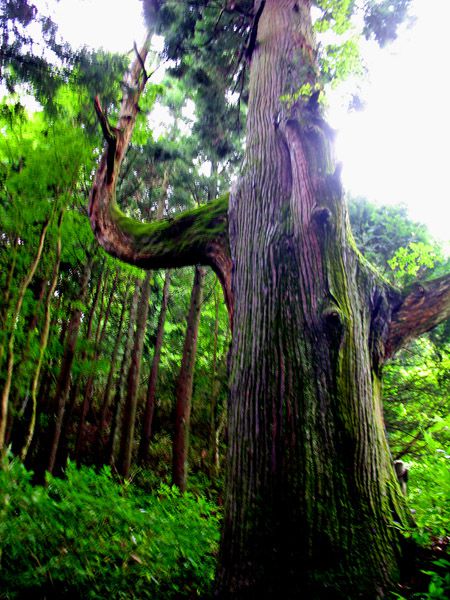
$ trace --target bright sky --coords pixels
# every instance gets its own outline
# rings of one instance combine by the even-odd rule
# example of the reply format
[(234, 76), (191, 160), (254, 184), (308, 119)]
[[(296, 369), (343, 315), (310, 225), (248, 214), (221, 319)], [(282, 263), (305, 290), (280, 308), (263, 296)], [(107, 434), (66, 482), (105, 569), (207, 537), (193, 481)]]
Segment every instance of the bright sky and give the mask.
[[(365, 111), (348, 113), (340, 105), (339, 94), (332, 98), (329, 114), (330, 123), (339, 131), (337, 139), (337, 154), (344, 167), (343, 172), (344, 183), (351, 194), (364, 196), (381, 204), (392, 203), (406, 203), (411, 217), (427, 224), (434, 236), (445, 241), (450, 241), (450, 171), (448, 164), (450, 133), (450, 82), (448, 64), (448, 26), (450, 22), (450, 0), (414, 0), (413, 14), (418, 17), (415, 26), (409, 30), (404, 27), (398, 41), (380, 52), (372, 44), (365, 44), (364, 55), (369, 71), (370, 81), (363, 85), (363, 95), (366, 105)], [(38, 7), (52, 6), (61, 35), (75, 46), (85, 45), (123, 52), (131, 50), (135, 40), (139, 46), (145, 35), (140, 0), (62, 0), (55, 6), (53, 0), (35, 0)]]

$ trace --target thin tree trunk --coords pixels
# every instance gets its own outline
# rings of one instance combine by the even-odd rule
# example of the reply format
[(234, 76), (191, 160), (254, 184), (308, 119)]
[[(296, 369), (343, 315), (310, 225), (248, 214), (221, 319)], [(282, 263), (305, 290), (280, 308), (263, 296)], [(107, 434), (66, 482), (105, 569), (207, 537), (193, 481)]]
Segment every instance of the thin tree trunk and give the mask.
[(187, 465), (190, 427), (190, 419), (194, 369), (197, 346), (198, 330), (200, 319), (203, 290), (204, 269), (197, 266), (195, 270), (194, 281), (192, 289), (181, 366), (176, 388), (175, 420), (173, 446), (173, 462), (172, 475), (173, 483), (182, 491), (186, 491), (187, 477)]
[(137, 308), (141, 286), (140, 282), (137, 278), (135, 281), (135, 290), (132, 298), (129, 317), (129, 322), (125, 350), (123, 354), (116, 390), (114, 402), (114, 410), (110, 433), (106, 459), (107, 464), (113, 466), (116, 462), (116, 455), (119, 444), (121, 427), (121, 418), (125, 393), (125, 387), (132, 348), (134, 335), (134, 328), (137, 312)]
[[(94, 384), (94, 373), (91, 367), (91, 372), (88, 377), (85, 388), (83, 400), (81, 408), (76, 440), (74, 456), (79, 467), (81, 463), (81, 454), (85, 437), (86, 419), (88, 414), (92, 399)], [(100, 336), (100, 332), (105, 333), (107, 320), (105, 320), (105, 326), (102, 331), (101, 325), (104, 300), (107, 284), (109, 269), (107, 269), (104, 276), (104, 283), (102, 288), (100, 306), (100, 311), (97, 322), (97, 329), (95, 339), (94, 354), (92, 359), (93, 364), (97, 361), (99, 355), (101, 343)], [(114, 292), (114, 285), (117, 280), (117, 272), (108, 303), (107, 311), (109, 312)]]
[[(56, 407), (55, 416), (55, 420), (49, 456), (47, 464), (47, 469), (51, 474), (54, 469), (62, 428), (66, 403), (70, 385), (70, 378), (79, 332), (81, 322), (82, 310), (77, 304), (73, 311), (68, 327), (66, 338), (66, 344), (62, 359), (60, 372), (55, 393), (55, 403)], [(86, 299), (88, 287), (92, 269), (93, 259), (89, 259), (83, 271), (78, 299), (78, 303), (84, 303)]]
[(58, 221), (58, 233), (56, 249), (56, 258), (51, 281), (46, 301), (44, 321), (41, 336), (38, 360), (31, 385), (31, 399), (32, 403), (31, 416), (23, 447), (20, 453), (20, 459), (24, 462), (31, 444), (34, 433), (36, 420), (37, 406), (37, 392), (39, 379), (45, 352), (47, 347), (51, 320), (51, 306), (58, 279), (61, 254), (61, 229), (64, 212), (63, 209), (60, 213)]
[[(2, 295), (3, 299), (0, 314), (0, 325), (2, 329), (5, 328), (11, 295), (12, 283), (16, 265), (18, 252), (17, 250), (18, 246), (18, 242), (16, 238), (13, 245), (13, 254), (5, 284), (5, 285), (2, 291)], [(3, 352), (2, 347), (0, 350), (0, 365), (2, 360)]]
[(120, 270), (121, 269), (117, 268), (112, 284), (106, 308), (105, 313), (103, 320), (103, 324), (96, 342), (97, 346), (100, 350), (104, 341), (106, 334), (107, 327), (109, 320), (110, 315), (113, 302), (119, 280), (120, 274)]
[(217, 421), (217, 406), (220, 388), (220, 382), (218, 381), (217, 366), (218, 330), (219, 332), (219, 300), (217, 294), (217, 287), (215, 284), (214, 289), (215, 315), (214, 331), (213, 350), (213, 365), (211, 377), (211, 391), (210, 414), (210, 438), (209, 442), (210, 464), (212, 467), (212, 476), (218, 476), (219, 460), (218, 447), (219, 439), (217, 433), (216, 423)]
[(8, 354), (6, 378), (1, 398), (0, 409), (0, 453), (3, 453), (5, 449), (4, 447), (8, 408), (9, 395), (12, 379), (14, 363), (14, 352), (15, 334), (18, 320), (26, 291), (33, 277), (41, 258), (47, 232), (51, 219), (47, 219), (44, 223), (41, 230), (37, 251), (34, 259), (19, 289), (18, 296), (14, 310), (12, 314), (12, 328), (8, 345)]
[(18, 246), (18, 241), (16, 237), (13, 246), (13, 254), (2, 295), (3, 299), (0, 312), (0, 328), (2, 335), (0, 338), (0, 369), (2, 365), (7, 335), (9, 331), (8, 320), (8, 314), (10, 306), (12, 283), (16, 265), (17, 264)]
[(105, 432), (108, 419), (108, 412), (110, 408), (111, 392), (114, 379), (116, 365), (118, 353), (122, 340), (122, 333), (125, 315), (128, 302), (130, 287), (130, 280), (128, 280), (124, 297), (121, 301), (122, 303), (122, 307), (117, 328), (114, 345), (110, 360), (110, 367), (104, 392), (100, 415), (99, 435), (98, 437), (100, 446), (99, 449), (99, 456), (103, 456), (103, 433)]
[(149, 307), (150, 285), (151, 274), (150, 270), (147, 274), (143, 283), (141, 295), (139, 303), (133, 349), (131, 357), (131, 362), (128, 374), (126, 399), (124, 409), (121, 440), (119, 470), (120, 474), (124, 479), (129, 477), (134, 439), (135, 423), (137, 406), (139, 379), (144, 339)]
[(170, 279), (170, 272), (166, 271), (160, 310), (158, 321), (156, 338), (149, 381), (148, 385), (142, 432), (139, 449), (139, 463), (144, 464), (148, 462), (149, 445), (152, 433), (152, 428), (156, 397), (156, 390), (158, 375), (164, 332), (164, 327), (169, 299)]

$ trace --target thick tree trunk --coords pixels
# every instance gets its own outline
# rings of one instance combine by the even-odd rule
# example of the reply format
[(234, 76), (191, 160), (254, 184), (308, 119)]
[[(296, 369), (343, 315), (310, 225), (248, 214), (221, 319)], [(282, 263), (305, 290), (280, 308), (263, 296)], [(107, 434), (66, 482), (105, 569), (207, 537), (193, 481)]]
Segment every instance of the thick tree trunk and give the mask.
[(128, 373), (127, 388), (122, 427), (120, 454), (119, 471), (123, 478), (128, 478), (130, 471), (133, 447), (136, 415), (138, 395), (140, 371), (144, 339), (149, 307), (150, 286), (151, 272), (148, 272), (143, 283), (137, 314), (136, 329), (130, 367)]
[[(81, 321), (82, 312), (81, 308), (77, 304), (72, 312), (66, 336), (66, 343), (62, 359), (61, 366), (55, 393), (55, 418), (49, 456), (47, 464), (47, 469), (51, 474), (54, 468), (61, 434), (67, 397), (69, 392), (71, 371), (75, 353)], [(78, 303), (83, 303), (85, 301), (92, 268), (92, 259), (90, 259), (83, 270), (78, 299)]]
[(379, 317), (389, 317), (387, 299), (376, 287), (376, 278), (362, 262), (350, 241), (340, 183), (330, 153), (330, 131), (322, 120), (315, 95), (302, 98), (297, 87), (308, 82), (314, 92), (316, 76), (309, 0), (266, 0), (259, 22), (257, 42), (252, 56), (245, 170), (230, 200), (230, 244), (233, 262), (234, 332), (231, 353), (227, 495), (218, 587), (224, 598), (280, 597), (337, 598), (377, 598), (397, 579), (401, 553), (399, 533), (392, 521), (407, 523), (408, 519), (385, 440), (380, 393)]
[(190, 425), (191, 404), (193, 385), (193, 379), (197, 346), (198, 330), (200, 319), (203, 290), (204, 269), (197, 266), (195, 270), (194, 281), (192, 289), (181, 366), (176, 388), (175, 420), (173, 446), (173, 466), (172, 475), (173, 483), (182, 491), (186, 491), (187, 475), (187, 467)]
[[(450, 277), (416, 287), (404, 294), (386, 285), (358, 253), (349, 230), (339, 177), (331, 155), (331, 132), (321, 118), (318, 101), (316, 53), (311, 24), (311, 0), (255, 0), (255, 21), (248, 52), (251, 62), (246, 154), (242, 177), (230, 197), (228, 221), (223, 217), (224, 199), (178, 217), (171, 223), (135, 224), (114, 206), (115, 179), (133, 127), (135, 112), (128, 110), (143, 88), (135, 84), (136, 94), (125, 99), (117, 133), (106, 126), (104, 114), (97, 108), (108, 143), (90, 197), (90, 221), (98, 240), (109, 253), (144, 268), (167, 268), (189, 264), (211, 264), (221, 279), (230, 313), (235, 309), (230, 365), (229, 446), (225, 512), (217, 591), (222, 598), (378, 598), (397, 577), (402, 552), (398, 527), (410, 520), (393, 468), (383, 429), (380, 376), (383, 362), (408, 339), (422, 333), (450, 315)], [(133, 77), (140, 82), (137, 62)]]
[(148, 460), (149, 446), (152, 433), (152, 428), (156, 397), (156, 390), (159, 366), (164, 333), (164, 326), (169, 298), (170, 278), (170, 272), (166, 271), (160, 310), (158, 321), (156, 337), (152, 363), (149, 379), (141, 437), (139, 449), (139, 462), (144, 465)]

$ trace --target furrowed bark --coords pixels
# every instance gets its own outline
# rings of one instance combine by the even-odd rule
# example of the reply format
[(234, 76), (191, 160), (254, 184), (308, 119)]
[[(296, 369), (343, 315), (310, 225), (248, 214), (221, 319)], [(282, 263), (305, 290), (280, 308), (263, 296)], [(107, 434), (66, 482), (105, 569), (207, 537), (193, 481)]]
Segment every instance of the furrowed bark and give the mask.
[(233, 337), (230, 358), (229, 441), (224, 525), (218, 576), (218, 597), (229, 599), (300, 597), (319, 599), (375, 598), (383, 596), (398, 576), (401, 556), (401, 537), (393, 522), (408, 523), (408, 513), (395, 476), (384, 433), (381, 399), (379, 341), (385, 330), (374, 318), (375, 307), (389, 314), (385, 289), (380, 290), (377, 275), (366, 265), (351, 242), (339, 174), (332, 155), (332, 132), (322, 119), (318, 99), (316, 53), (308, 0), (266, 0), (258, 25), (257, 40), (252, 54), (245, 162), (242, 175), (230, 197), (229, 222), (235, 304)]
[(194, 210), (184, 212), (175, 218), (144, 224), (127, 217), (117, 206), (115, 197), (118, 174), (133, 131), (138, 110), (138, 102), (146, 82), (143, 72), (143, 63), (147, 55), (150, 37), (148, 38), (125, 79), (125, 90), (117, 127), (111, 127), (101, 107), (99, 99), (95, 99), (95, 107), (106, 141), (106, 148), (100, 161), (90, 195), (89, 214), (92, 229), (98, 241), (107, 252), (123, 261), (147, 270), (154, 269), (180, 267), (198, 264), (212, 266), (223, 286), (226, 304), (232, 313), (231, 270), (231, 262), (228, 243), (228, 223), (227, 219), (228, 195)]
[(438, 279), (424, 282), (417, 282), (405, 293), (401, 299), (397, 300), (392, 310), (392, 315), (387, 336), (385, 355), (387, 359), (408, 342), (434, 327), (450, 317), (450, 276), (446, 275)]

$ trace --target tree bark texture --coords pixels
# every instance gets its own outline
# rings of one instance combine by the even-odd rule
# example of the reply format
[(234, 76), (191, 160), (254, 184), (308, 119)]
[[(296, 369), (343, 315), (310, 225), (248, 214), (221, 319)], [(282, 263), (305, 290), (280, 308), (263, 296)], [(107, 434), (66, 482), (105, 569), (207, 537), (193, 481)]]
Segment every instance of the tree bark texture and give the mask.
[(125, 262), (147, 269), (169, 268), (198, 264), (209, 265), (214, 269), (223, 286), (225, 299), (231, 315), (233, 303), (231, 292), (231, 262), (229, 252), (227, 230), (227, 213), (228, 195), (191, 211), (187, 211), (174, 218), (145, 223), (139, 223), (123, 214), (116, 204), (116, 188), (119, 170), (130, 141), (138, 110), (138, 102), (146, 81), (142, 66), (148, 53), (149, 37), (124, 79), (124, 95), (117, 127), (112, 128), (102, 110), (99, 99), (95, 99), (95, 106), (106, 142), (106, 148), (98, 167), (89, 202), (89, 216), (94, 234), (107, 252)]
[(149, 306), (151, 272), (148, 272), (143, 282), (141, 294), (137, 311), (136, 329), (127, 382), (127, 387), (122, 426), (120, 451), (119, 472), (123, 478), (128, 478), (130, 470), (133, 450), (135, 426), (138, 396), (140, 371), (145, 332), (146, 328)]
[(255, 23), (251, 37), (250, 91), (245, 158), (241, 176), (230, 195), (228, 219), (222, 220), (219, 201), (178, 218), (174, 237), (170, 237), (174, 223), (137, 226), (114, 209), (114, 172), (107, 176), (107, 161), (114, 145), (110, 139), (91, 195), (90, 212), (92, 227), (99, 241), (109, 252), (130, 263), (155, 268), (196, 263), (213, 265), (221, 280), (231, 313), (234, 306), (232, 347), (230, 357), (229, 438), (225, 511), (216, 594), (223, 598), (379, 598), (398, 577), (402, 554), (401, 537), (395, 524), (409, 525), (410, 519), (395, 474), (384, 433), (381, 399), (382, 363), (409, 339), (429, 329), (450, 315), (450, 276), (402, 291), (389, 286), (358, 252), (351, 235), (339, 177), (331, 150), (333, 134), (321, 117), (315, 43), (311, 27), (310, 0), (257, 0), (254, 7)]
[(142, 432), (139, 449), (139, 463), (144, 464), (148, 461), (149, 447), (151, 437), (156, 398), (156, 391), (158, 375), (164, 332), (164, 327), (169, 299), (170, 281), (170, 272), (166, 271), (165, 278), (157, 329), (155, 344), (149, 380), (143, 421)]
[(203, 282), (205, 274), (205, 270), (197, 266), (195, 270), (194, 280), (191, 295), (181, 366), (176, 388), (175, 424), (174, 428), (173, 451), (173, 465), (172, 476), (173, 482), (183, 493), (186, 489), (187, 479), (187, 470), (192, 392), (198, 333), (203, 295)]
[(225, 598), (278, 597), (282, 589), (288, 598), (302, 594), (310, 598), (374, 598), (384, 593), (391, 582), (399, 577), (400, 537), (392, 522), (408, 523), (408, 517), (396, 480), (384, 433), (380, 389), (380, 346), (383, 333), (376, 319), (389, 317), (389, 303), (384, 290), (377, 287), (375, 275), (364, 265), (349, 239), (347, 215), (331, 151), (330, 131), (323, 121), (313, 94), (304, 100), (298, 92), (299, 83), (316, 86), (315, 48), (308, 1), (267, 0), (259, 20), (256, 46), (252, 55), (246, 153), (243, 173), (229, 201), (230, 245), (233, 263), (234, 329), (230, 361), (229, 443), (225, 514), (218, 590)]

